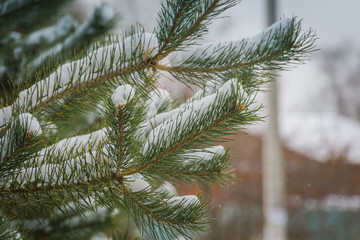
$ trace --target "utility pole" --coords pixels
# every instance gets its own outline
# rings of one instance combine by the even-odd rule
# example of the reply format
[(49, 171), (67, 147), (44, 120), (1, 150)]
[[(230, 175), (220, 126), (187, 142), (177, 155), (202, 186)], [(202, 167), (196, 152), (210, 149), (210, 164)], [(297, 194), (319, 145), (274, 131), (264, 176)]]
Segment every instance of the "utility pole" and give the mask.
[[(264, 219), (263, 240), (287, 240), (287, 235), (286, 227), (287, 223), (287, 213), (285, 205), (285, 183), (284, 164), (278, 130), (278, 120), (277, 97), (277, 85), (275, 77), (269, 84), (269, 91), (267, 95), (269, 113), (268, 122), (264, 138), (263, 139), (263, 207)], [(270, 25), (277, 21), (277, 0), (267, 0), (267, 25)], [(273, 73), (274, 77), (276, 74), (274, 71)]]

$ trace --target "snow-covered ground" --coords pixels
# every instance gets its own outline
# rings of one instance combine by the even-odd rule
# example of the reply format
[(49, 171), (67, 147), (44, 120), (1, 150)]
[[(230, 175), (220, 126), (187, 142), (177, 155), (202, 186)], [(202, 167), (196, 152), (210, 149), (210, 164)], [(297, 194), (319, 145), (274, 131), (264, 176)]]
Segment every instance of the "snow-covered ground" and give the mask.
[[(349, 163), (360, 164), (360, 123), (353, 120), (334, 113), (326, 113), (308, 112), (286, 113), (285, 111), (279, 120), (279, 129), (281, 139), (284, 145), (293, 150), (303, 154), (311, 159), (321, 161), (321, 162), (340, 157), (345, 158)], [(261, 136), (265, 129), (267, 123), (258, 123), (260, 124), (250, 126), (247, 130), (250, 134)]]

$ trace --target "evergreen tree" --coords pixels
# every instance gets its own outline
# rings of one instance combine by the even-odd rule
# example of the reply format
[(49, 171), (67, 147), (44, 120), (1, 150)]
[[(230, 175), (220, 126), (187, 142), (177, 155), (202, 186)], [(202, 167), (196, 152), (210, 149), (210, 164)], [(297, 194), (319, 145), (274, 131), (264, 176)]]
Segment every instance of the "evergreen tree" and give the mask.
[(63, 8), (72, 0), (4, 0), (0, 5), (0, 84), (9, 85), (9, 77), (17, 84), (23, 83), (24, 79), (32, 77), (39, 70), (45, 65), (51, 69), (54, 65), (54, 56), (66, 55), (70, 51), (74, 51), (79, 52), (85, 45), (90, 43), (94, 39), (102, 35), (112, 28), (115, 22), (116, 16), (112, 9), (104, 5), (99, 6), (87, 20), (80, 24), (75, 18), (68, 14), (64, 14)]
[[(271, 78), (268, 70), (285, 68), (290, 64), (302, 63), (313, 50), (315, 37), (312, 31), (302, 32), (300, 22), (295, 18), (282, 20), (252, 38), (229, 42), (198, 45), (197, 40), (206, 34), (208, 24), (226, 10), (237, 3), (233, 0), (166, 0), (157, 16), (158, 26), (152, 33), (146, 33), (141, 26), (137, 26), (117, 37), (109, 37), (81, 56), (73, 55), (74, 60), (58, 66), (52, 73), (37, 81), (34, 85), (16, 93), (16, 99), (10, 103), (2, 100), (3, 107), (0, 111), (0, 223), (1, 237), (19, 239), (88, 239), (100, 233), (116, 238), (127, 237), (126, 226), (133, 221), (143, 236), (147, 235), (154, 239), (195, 238), (201, 232), (206, 230), (207, 218), (206, 198), (202, 196), (176, 196), (169, 188), (171, 182), (180, 181), (195, 184), (222, 184), (233, 178), (232, 171), (228, 170), (230, 158), (227, 149), (211, 144), (238, 129), (261, 119), (258, 112), (261, 107), (254, 104), (254, 96), (264, 82)], [(178, 80), (186, 84), (197, 84), (201, 89), (183, 104), (177, 105), (169, 94), (158, 86), (157, 79), (165, 71), (170, 73)]]

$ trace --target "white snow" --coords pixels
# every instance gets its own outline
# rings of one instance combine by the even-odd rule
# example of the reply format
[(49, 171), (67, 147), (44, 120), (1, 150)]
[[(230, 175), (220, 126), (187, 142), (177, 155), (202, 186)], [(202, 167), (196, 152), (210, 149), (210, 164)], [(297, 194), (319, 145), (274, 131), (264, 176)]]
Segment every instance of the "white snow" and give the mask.
[(360, 164), (360, 123), (358, 122), (339, 115), (322, 113), (324, 114), (317, 113), (319, 114), (303, 114), (295, 115), (284, 118), (280, 132), (284, 142), (291, 148), (319, 161), (325, 161), (332, 158), (344, 157), (351, 163), (355, 163)]
[(178, 112), (182, 109), (179, 108), (177, 108), (169, 111), (160, 113), (156, 115), (149, 119), (148, 120), (146, 125), (145, 128), (148, 131), (154, 128), (163, 122), (168, 119), (175, 114), (180, 113)]
[(92, 236), (90, 240), (108, 240), (109, 238), (105, 233), (101, 232), (98, 233), (93, 236)]
[(8, 68), (4, 65), (0, 65), (0, 77), (1, 77), (6, 73), (7, 69)]
[(212, 147), (200, 149), (196, 149), (189, 151), (189, 153), (182, 154), (180, 157), (180, 158), (184, 158), (185, 162), (186, 163), (191, 162), (204, 161), (208, 161), (212, 159), (213, 157), (218, 156), (223, 156), (227, 153), (226, 152), (223, 146), (214, 146)]
[[(341, 157), (354, 164), (360, 164), (360, 123), (337, 114), (326, 112), (300, 112), (296, 113), (288, 113), (280, 116), (279, 123), (279, 131), (282, 142), (289, 148), (302, 154), (310, 158), (311, 159), (323, 162), (333, 159)], [(259, 124), (257, 125), (251, 126), (245, 131), (257, 135), (262, 135), (266, 124)]]
[(28, 132), (32, 132), (33, 135), (37, 136), (41, 134), (42, 134), (42, 130), (38, 121), (38, 120), (29, 113), (23, 113), (19, 115), (19, 119), (20, 123)]
[(0, 130), (2, 126), (8, 122), (9, 122), (12, 117), (12, 106), (8, 106), (6, 107), (5, 107), (1, 109), (0, 110)]
[(134, 192), (138, 192), (146, 189), (150, 187), (149, 183), (145, 180), (144, 179), (141, 175), (137, 174), (133, 174), (135, 175), (131, 175), (127, 177), (126, 178), (126, 183), (133, 193)]
[(104, 141), (107, 135), (107, 131), (105, 127), (102, 129), (98, 130), (88, 134), (76, 136), (74, 137), (64, 139), (46, 148), (42, 149), (39, 153), (40, 156), (44, 156), (52, 152), (53, 153), (57, 154), (62, 153), (67, 153), (79, 151), (81, 152), (83, 149), (87, 149), (89, 146), (94, 147), (95, 147), (102, 141)]
[(180, 129), (185, 129), (188, 125), (190, 121), (195, 121), (200, 119), (211, 111), (212, 111), (209, 107), (214, 104), (217, 104), (219, 100), (219, 95), (225, 97), (229, 97), (233, 91), (236, 92), (237, 88), (236, 80), (230, 80), (222, 85), (217, 92), (210, 95), (204, 97), (198, 100), (191, 101), (180, 106), (178, 110), (174, 109), (172, 114), (165, 115), (167, 117), (162, 123), (151, 129), (142, 149), (142, 153), (146, 154), (150, 148), (151, 149), (155, 146), (163, 145), (162, 147), (166, 148), (171, 143), (171, 139), (173, 139), (175, 133)]
[(126, 85), (122, 85), (117, 88), (114, 93), (111, 97), (112, 101), (115, 106), (121, 106), (127, 104), (133, 97), (135, 93), (135, 89), (130, 85), (128, 84), (124, 84)]
[(148, 33), (136, 34), (128, 37), (122, 42), (117, 42), (101, 48), (97, 49), (90, 53), (85, 57), (79, 60), (67, 63), (59, 67), (48, 77), (40, 81), (24, 91), (20, 92), (19, 97), (15, 102), (16, 105), (22, 106), (26, 109), (36, 106), (39, 101), (44, 101), (57, 93), (75, 85), (82, 83), (101, 76), (106, 72), (112, 72), (136, 63), (134, 62), (129, 62), (135, 50), (136, 51), (144, 54), (143, 60), (156, 54), (158, 50), (157, 38), (156, 38), (155, 34)]
[[(88, 152), (83, 155), (63, 162), (58, 164), (44, 164), (40, 166), (25, 168), (16, 170), (16, 177), (9, 179), (3, 179), (0, 183), (8, 186), (13, 183), (17, 183), (21, 186), (36, 181), (38, 182), (38, 186), (47, 185), (47, 186), (65, 182), (65, 183), (83, 181), (89, 180), (93, 177), (98, 177), (99, 170), (98, 169), (103, 166), (102, 159), (96, 151), (91, 151), (93, 152)], [(39, 161), (35, 161), (32, 163), (39, 163)]]
[(179, 196), (173, 197), (167, 200), (167, 202), (171, 205), (177, 205), (182, 204), (183, 207), (186, 207), (191, 204), (199, 204), (200, 202), (199, 198), (195, 195), (182, 195), (184, 196)]
[(155, 90), (151, 92), (150, 91), (149, 98), (145, 103), (146, 105), (146, 110), (147, 118), (149, 118), (153, 116), (158, 113), (158, 110), (160, 106), (164, 101), (169, 100), (169, 96), (170, 96), (169, 92), (164, 89), (159, 88)]
[(169, 193), (169, 194), (176, 195), (177, 195), (177, 190), (175, 186), (169, 182), (165, 181), (157, 190), (161, 191), (165, 191)]
[(266, 45), (273, 49), (282, 45), (277, 36), (287, 30), (289, 30), (292, 25), (292, 20), (287, 18), (282, 20), (275, 23), (260, 33), (252, 37), (245, 39), (241, 41), (229, 41), (214, 43), (209, 43), (203, 44), (199, 46), (192, 46), (182, 51), (172, 52), (168, 57), (171, 61), (171, 66), (178, 66), (182, 64), (187, 60), (191, 58), (202, 58), (211, 57), (213, 59), (217, 58), (223, 54), (224, 54), (224, 50), (228, 51), (237, 52), (241, 52), (244, 56), (248, 51), (258, 49), (256, 48), (263, 49)]

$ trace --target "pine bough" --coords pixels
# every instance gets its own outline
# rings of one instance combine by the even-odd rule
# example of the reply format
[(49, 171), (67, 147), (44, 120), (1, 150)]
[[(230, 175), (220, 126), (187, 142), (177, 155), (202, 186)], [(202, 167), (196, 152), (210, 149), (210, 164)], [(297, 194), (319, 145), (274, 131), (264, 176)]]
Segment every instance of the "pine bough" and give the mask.
[[(108, 235), (122, 226), (108, 224), (117, 221), (119, 216), (132, 218), (142, 233), (157, 239), (192, 238), (206, 229), (206, 199), (201, 196), (178, 196), (160, 185), (175, 181), (206, 184), (223, 183), (232, 178), (231, 171), (226, 170), (230, 160), (228, 152), (221, 146), (210, 146), (213, 142), (241, 127), (261, 119), (253, 101), (254, 96), (264, 82), (271, 78), (268, 70), (285, 68), (290, 65), (303, 62), (314, 49), (315, 34), (311, 31), (302, 32), (300, 22), (295, 19), (284, 19), (254, 37), (238, 41), (197, 45), (196, 40), (207, 32), (207, 25), (221, 13), (236, 3), (232, 0), (170, 1), (164, 3), (158, 15), (158, 26), (153, 33), (147, 33), (139, 26), (119, 37), (110, 38), (80, 59), (63, 64), (47, 77), (20, 92), (12, 104), (0, 109), (0, 211), (2, 236), (30, 239), (61, 239), (66, 238), (87, 239), (99, 232), (104, 232)], [(165, 70), (184, 83), (198, 85), (201, 89), (183, 104), (175, 107), (169, 94), (158, 86), (157, 79)], [(81, 116), (86, 116), (95, 110), (102, 113), (92, 122), (94, 131), (75, 136), (68, 123)]]

